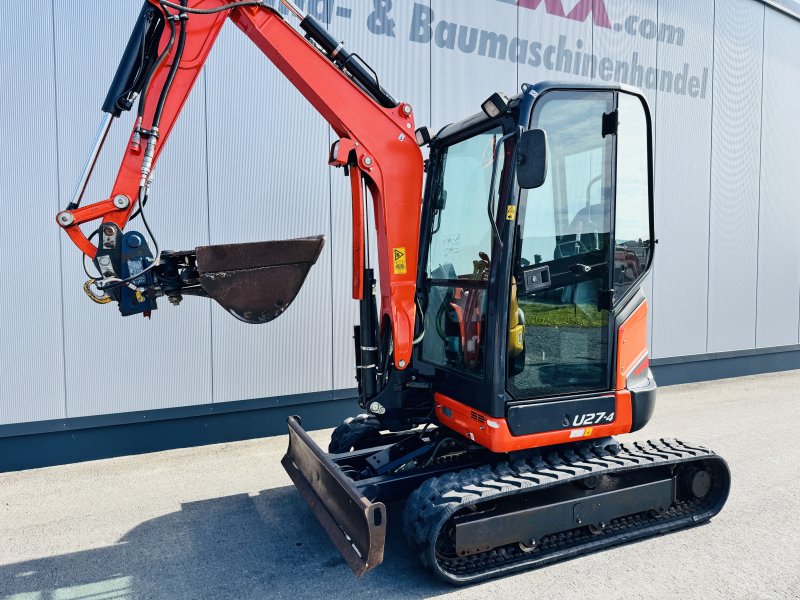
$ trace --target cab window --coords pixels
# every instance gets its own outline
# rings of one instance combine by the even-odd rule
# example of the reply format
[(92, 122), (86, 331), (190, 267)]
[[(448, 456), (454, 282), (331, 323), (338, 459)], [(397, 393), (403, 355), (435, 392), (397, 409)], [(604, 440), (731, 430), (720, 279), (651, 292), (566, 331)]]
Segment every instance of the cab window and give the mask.
[(650, 261), (652, 247), (650, 241), (651, 234), (649, 200), (648, 142), (646, 117), (642, 103), (637, 97), (627, 94), (620, 94), (617, 163), (617, 180), (615, 236), (614, 275), (613, 284), (616, 298), (621, 301), (625, 294), (644, 273)]
[[(426, 334), (422, 343), (422, 358), (427, 362), (461, 372), (481, 376), (485, 365), (484, 349), (486, 333), (487, 288), (492, 256), (493, 237), (487, 209), (491, 183), (494, 156), (504, 132), (498, 127), (454, 144), (447, 148), (441, 157), (440, 183), (434, 193), (434, 210), (426, 270), (427, 274), (428, 304), (424, 319)], [(497, 152), (498, 158), (495, 194), (499, 195), (512, 145), (508, 143)]]
[[(604, 134), (604, 118), (614, 111), (614, 92), (549, 92), (536, 105), (531, 126), (545, 131), (548, 139), (548, 169), (545, 185), (527, 193), (519, 244), (516, 284), (512, 286), (511, 303), (512, 321), (523, 325), (509, 337), (508, 389), (515, 398), (532, 398), (605, 389), (609, 384), (609, 313), (601, 298), (609, 290), (613, 197), (614, 135)], [(538, 285), (525, 280), (535, 276)]]

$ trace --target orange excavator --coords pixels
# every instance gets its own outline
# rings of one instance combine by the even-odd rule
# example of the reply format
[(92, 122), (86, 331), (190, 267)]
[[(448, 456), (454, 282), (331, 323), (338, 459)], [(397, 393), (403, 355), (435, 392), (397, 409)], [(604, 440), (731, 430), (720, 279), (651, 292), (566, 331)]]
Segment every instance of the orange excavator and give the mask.
[[(116, 303), (123, 316), (153, 313), (160, 297), (178, 305), (185, 296), (209, 296), (242, 322), (261, 324), (277, 318), (291, 305), (323, 247), (324, 237), (199, 247), (189, 251), (161, 251), (146, 218), (153, 169), (223, 24), (231, 19), (328, 122), (338, 138), (328, 153), (328, 163), (348, 176), (352, 190), (353, 296), (361, 310), (353, 337), (360, 412), (334, 430), (327, 453), (311, 439), (295, 416), (288, 420), (289, 447), (282, 464), (342, 555), (359, 576), (382, 563), (389, 503), (405, 502), (402, 529), (423, 564), (439, 577), (454, 584), (471, 583), (706, 522), (721, 510), (728, 496), (731, 475), (724, 460), (705, 447), (669, 439), (624, 444), (612, 437), (644, 428), (653, 413), (656, 391), (647, 348), (648, 305), (641, 289), (654, 255), (652, 129), (647, 101), (637, 89), (615, 84), (538, 83), (524, 86), (516, 97), (493, 92), (476, 114), (434, 132), (415, 124), (413, 106), (392, 97), (371, 67), (292, 0), (146, 0), (103, 105), (104, 119), (71, 201), (56, 221), (92, 265), (84, 289), (93, 302)], [(83, 205), (85, 188), (114, 118), (133, 108), (138, 113), (109, 198)], [(367, 219), (371, 204), (378, 249), (376, 266), (369, 264)], [(145, 231), (124, 230), (137, 216)]]

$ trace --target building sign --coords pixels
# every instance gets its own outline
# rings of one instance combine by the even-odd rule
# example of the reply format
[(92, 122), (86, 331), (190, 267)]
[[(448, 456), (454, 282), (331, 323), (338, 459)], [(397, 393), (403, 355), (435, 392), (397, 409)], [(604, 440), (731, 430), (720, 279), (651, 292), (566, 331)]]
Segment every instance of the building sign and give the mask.
[[(710, 71), (708, 65), (696, 66), (687, 61), (676, 70), (655, 67), (634, 50), (625, 56), (610, 57), (592, 49), (592, 39), (584, 39), (567, 30), (552, 41), (537, 40), (537, 27), (525, 32), (498, 31), (474, 26), (464, 22), (437, 18), (435, 10), (426, 4), (409, 0), (359, 0), (360, 15), (364, 15), (362, 1), (368, 10), (363, 24), (372, 35), (388, 38), (405, 38), (414, 44), (432, 44), (441, 49), (497, 61), (508, 61), (551, 72), (550, 79), (582, 78), (627, 84), (644, 89), (703, 99), (709, 95)], [(617, 14), (614, 9), (623, 4), (608, 0), (483, 0), (537, 13), (541, 19), (554, 19), (569, 23), (591, 23), (594, 27), (606, 29), (613, 35), (650, 40), (680, 48), (685, 44), (687, 32), (684, 28), (667, 22), (658, 22), (638, 14)], [(298, 4), (321, 21), (329, 23), (339, 18), (356, 19), (350, 0), (298, 0)], [(397, 24), (401, 21), (409, 24), (404, 32)], [(285, 10), (277, 0), (272, 0), (279, 10)], [(401, 12), (407, 13), (398, 19)]]

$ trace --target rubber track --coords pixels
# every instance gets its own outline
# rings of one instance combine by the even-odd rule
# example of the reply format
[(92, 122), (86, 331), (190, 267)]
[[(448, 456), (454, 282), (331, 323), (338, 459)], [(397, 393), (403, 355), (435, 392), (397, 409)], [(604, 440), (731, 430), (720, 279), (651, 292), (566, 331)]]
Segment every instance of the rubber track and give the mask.
[[(404, 513), (404, 529), (408, 542), (417, 553), (422, 563), (443, 580), (461, 585), (540, 566), (623, 543), (705, 522), (718, 513), (726, 501), (729, 489), (730, 475), (726, 462), (709, 449), (670, 439), (622, 444), (613, 441), (604, 447), (580, 442), (558, 451), (552, 450), (512, 463), (505, 462), (451, 473), (425, 481), (408, 499)], [(712, 461), (718, 471), (711, 493), (702, 500), (676, 503), (665, 513), (656, 517), (640, 514), (613, 520), (601, 535), (593, 535), (584, 527), (545, 537), (533, 553), (524, 553), (516, 544), (465, 557), (437, 558), (435, 541), (452, 515), (468, 506), (511, 495), (541, 490), (590, 477), (619, 473), (644, 468), (674, 465), (694, 461)]]

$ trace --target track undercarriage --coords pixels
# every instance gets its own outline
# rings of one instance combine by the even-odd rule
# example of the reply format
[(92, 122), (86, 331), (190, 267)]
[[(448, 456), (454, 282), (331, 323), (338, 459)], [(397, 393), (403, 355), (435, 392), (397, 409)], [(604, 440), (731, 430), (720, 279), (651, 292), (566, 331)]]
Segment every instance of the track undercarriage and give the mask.
[(386, 503), (407, 499), (403, 516), (405, 536), (423, 564), (438, 577), (453, 584), (466, 584), (546, 564), (706, 522), (721, 510), (729, 492), (730, 476), (726, 462), (708, 449), (674, 440), (658, 440), (621, 444), (611, 438), (528, 451), (518, 455), (497, 455), (471, 444), (442, 428), (382, 435), (382, 445), (341, 454), (326, 454), (309, 438), (296, 418), (289, 419), (290, 446), (283, 464), (333, 541), (357, 575), (369, 571), (382, 562), (386, 531)]

